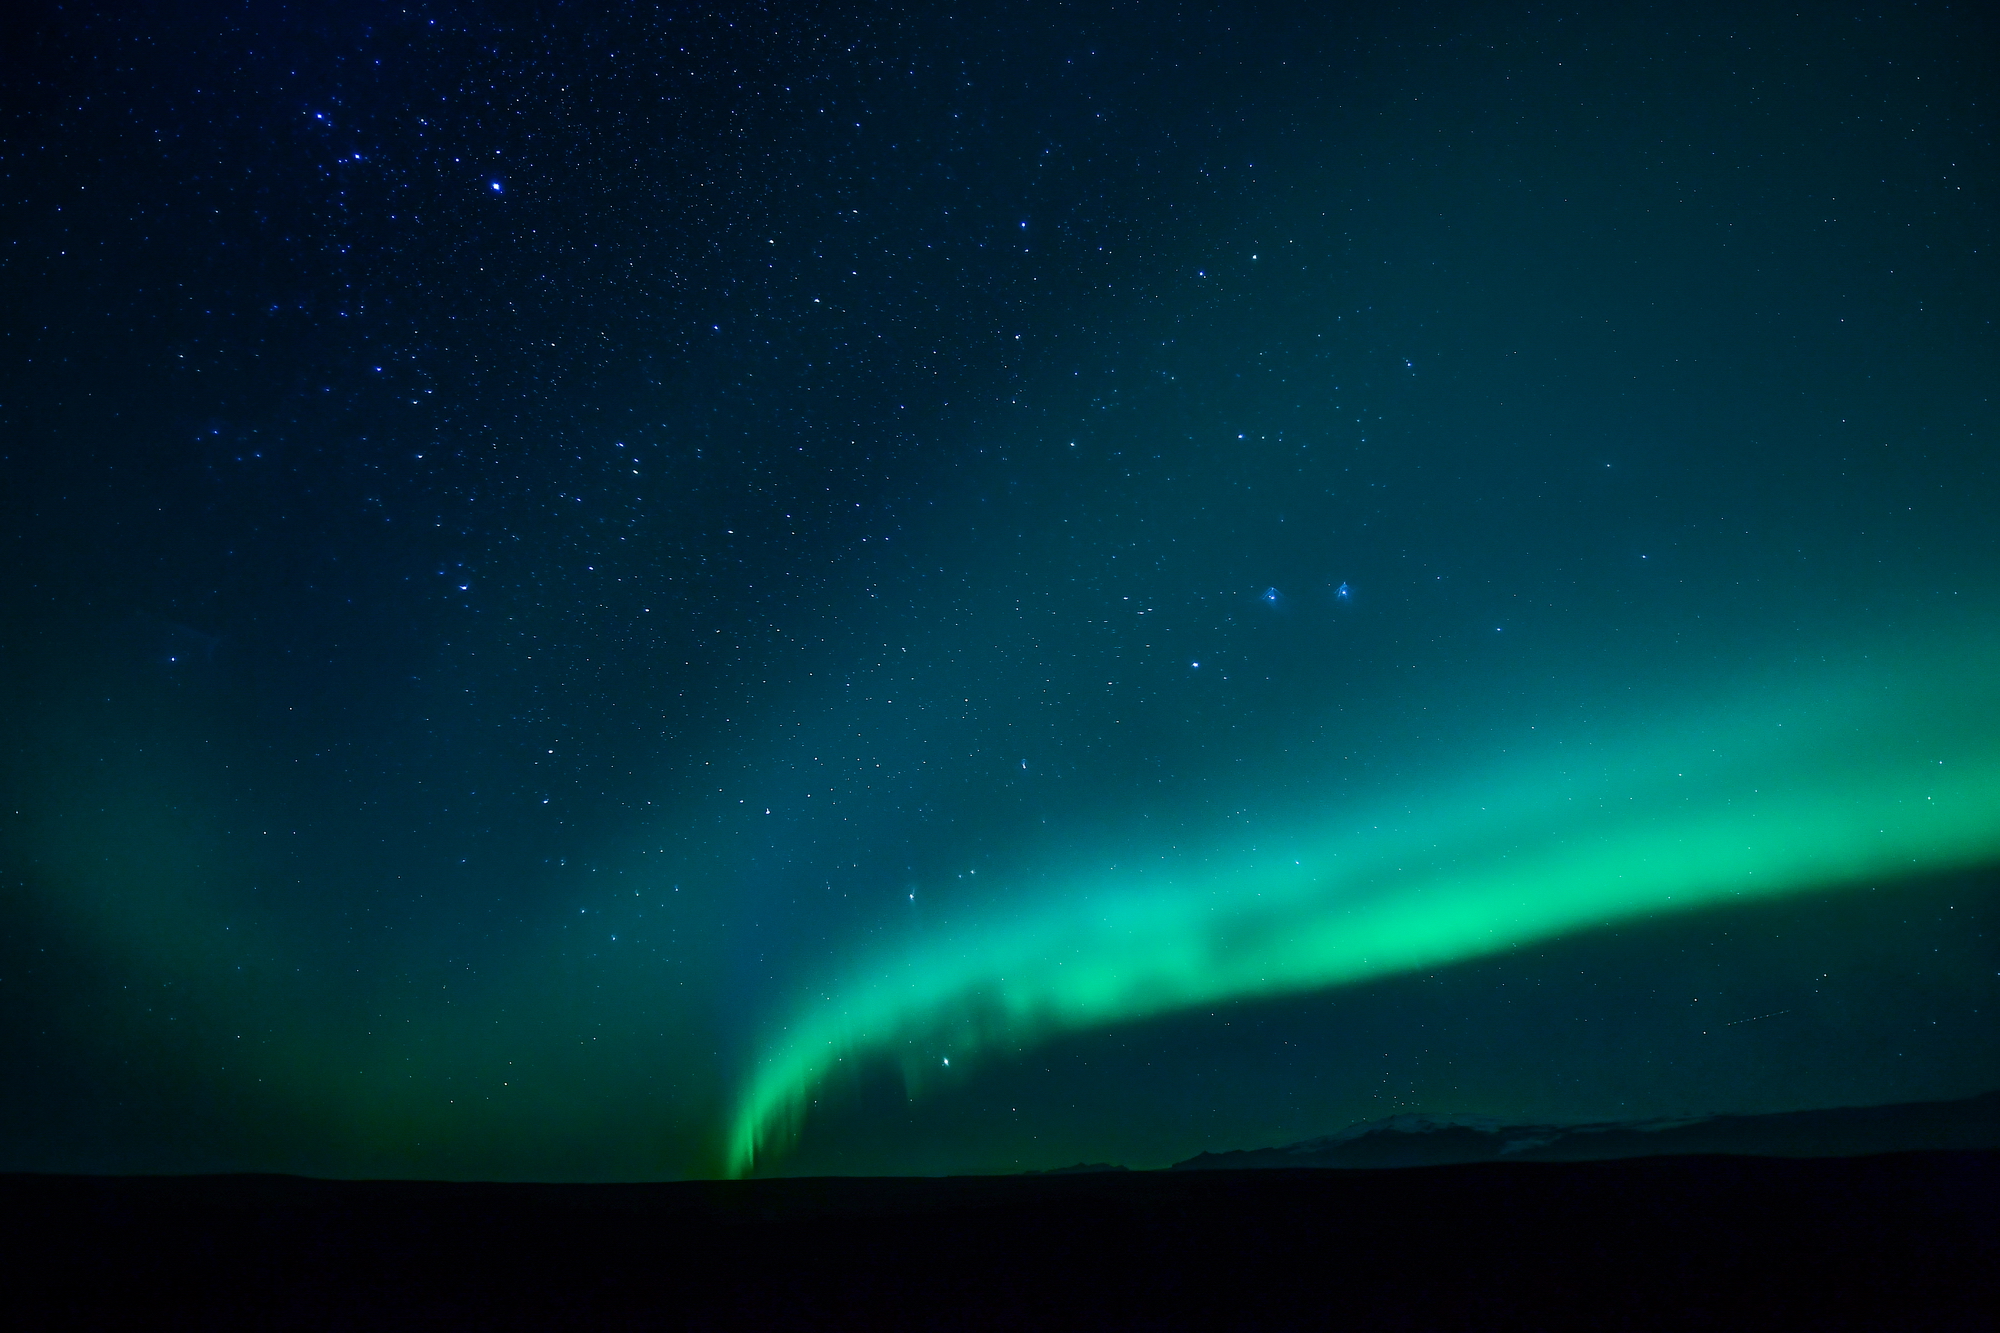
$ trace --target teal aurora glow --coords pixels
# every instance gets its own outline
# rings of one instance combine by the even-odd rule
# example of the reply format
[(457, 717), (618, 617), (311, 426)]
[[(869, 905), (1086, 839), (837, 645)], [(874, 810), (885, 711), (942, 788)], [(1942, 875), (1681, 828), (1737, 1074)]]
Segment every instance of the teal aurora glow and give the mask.
[(1785, 706), (1728, 706), (1645, 729), (1622, 748), (1588, 754), (1553, 753), (1364, 811), (1329, 812), (1324, 825), (1217, 856), (1196, 873), (1116, 866), (1074, 872), (1064, 897), (877, 960), (809, 1000), (764, 1056), (730, 1127), (728, 1170), (742, 1175), (784, 1150), (815, 1088), (840, 1063), (876, 1055), (898, 1059), (914, 1092), (935, 1066), (1062, 1031), (1125, 1021), (1228, 998), (1280, 995), (1442, 964), (1627, 918), (1972, 864), (2000, 853), (2000, 710), (1993, 705), (2000, 657), (1984, 644), (1905, 661), (1901, 669), (1790, 683)]

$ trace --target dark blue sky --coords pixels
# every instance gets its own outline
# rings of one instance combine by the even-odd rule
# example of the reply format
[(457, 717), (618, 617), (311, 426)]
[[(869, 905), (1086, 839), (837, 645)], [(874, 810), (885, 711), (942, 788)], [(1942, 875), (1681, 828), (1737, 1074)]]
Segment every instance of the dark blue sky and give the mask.
[[(1993, 27), (1972, 9), (1128, 6), (651, 8), (195, 5), (158, 13), (41, 8), (8, 19), (0, 109), (0, 539), (0, 1133), (12, 1167), (646, 1177), (722, 1170), (765, 1070), (804, 1113), (764, 1163), (794, 1170), (998, 1170), (1263, 1145), (1400, 1109), (1557, 1117), (1785, 1108), (1969, 1094), (1995, 1084), (1994, 841), (2000, 738), (1981, 683), (1996, 660)], [(1243, 980), (1355, 902), (1387, 904), (1407, 939), (1450, 934), (1433, 900), (1560, 849), (1607, 848), (1579, 914), (1531, 927), (1556, 862), (1493, 889), (1491, 940), (1339, 973), (1339, 931), (1284, 985)], [(1298, 900), (1262, 859), (1382, 862)], [(843, 1013), (838, 1074), (788, 1047)], [(1615, 887), (1665, 856), (1667, 904)], [(1103, 983), (1066, 1000), (1054, 970), (1071, 956)], [(1099, 939), (1100, 903), (1151, 924)], [(1174, 964), (1203, 912), (1202, 966)]]

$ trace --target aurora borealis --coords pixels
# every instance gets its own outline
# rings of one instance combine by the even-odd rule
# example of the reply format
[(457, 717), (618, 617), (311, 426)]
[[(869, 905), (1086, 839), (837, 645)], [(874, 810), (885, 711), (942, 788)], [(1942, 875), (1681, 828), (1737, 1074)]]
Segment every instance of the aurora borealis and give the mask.
[(1277, 1144), (1404, 1109), (1572, 1120), (1962, 1097), (2000, 1085), (2000, 553), (1990, 21), (1939, 7), (1885, 17), (1432, 6), (914, 10), (865, 5), (550, 14), (447, 7), (12, 19), (0, 196), (7, 372), (0, 390), (0, 1053), (8, 1168), (626, 1180), (778, 1172), (1007, 1171)]
[[(1179, 1007), (1307, 990), (1456, 961), (1639, 914), (1693, 910), (1727, 901), (1977, 865), (2000, 854), (2000, 740), (1989, 693), (1999, 663), (1989, 651), (1956, 662), (1942, 655), (1812, 699), (1783, 721), (1744, 713), (1677, 727), (1684, 754), (1644, 745), (1596, 760), (1613, 771), (1579, 774), (1567, 762), (1489, 773), (1460, 791), (1432, 791), (1405, 807), (1370, 811), (1333, 838), (1293, 836), (1183, 884), (1169, 873), (1109, 869), (1083, 884), (1065, 884), (1053, 903), (960, 932), (833, 994), (781, 1046), (741, 1109), (731, 1169), (750, 1169), (837, 1061), (887, 1051), (908, 1065), (910, 1081), (989, 1045), (1032, 1041), (1044, 1031), (1107, 1025)], [(1894, 697), (1919, 669), (1941, 688), (1918, 703)]]

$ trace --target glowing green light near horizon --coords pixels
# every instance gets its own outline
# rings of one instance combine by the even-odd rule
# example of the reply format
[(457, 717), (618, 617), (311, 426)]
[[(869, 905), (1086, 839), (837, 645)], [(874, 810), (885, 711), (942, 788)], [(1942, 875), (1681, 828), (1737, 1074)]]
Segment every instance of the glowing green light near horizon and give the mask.
[(1469, 959), (1504, 948), (1630, 917), (1963, 866), (2000, 856), (2000, 653), (1961, 648), (1837, 678), (1787, 682), (1771, 696), (1635, 730), (1620, 746), (1571, 746), (1489, 771), (1483, 779), (1366, 811), (1330, 811), (1324, 829), (1300, 830), (1196, 874), (1107, 868), (1071, 876), (1064, 896), (877, 962), (804, 1007), (756, 1068), (729, 1131), (727, 1170), (740, 1176), (789, 1143), (813, 1089), (842, 1062), (868, 1056), (900, 1058), (913, 1085), (942, 1062), (1059, 1033), (1109, 1025), (1227, 999), (1284, 995)]

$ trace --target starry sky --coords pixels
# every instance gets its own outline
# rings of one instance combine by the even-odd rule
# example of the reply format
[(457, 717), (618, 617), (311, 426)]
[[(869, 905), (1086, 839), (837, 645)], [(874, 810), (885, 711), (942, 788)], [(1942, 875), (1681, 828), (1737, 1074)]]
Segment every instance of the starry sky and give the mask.
[(240, 3), (14, 12), (0, 53), (0, 1168), (617, 1180), (760, 1173), (1007, 1171), (1273, 1145), (1405, 1110), (1564, 1120), (1778, 1110), (1970, 1095), (2000, 1085), (2000, 439), (1992, 18), (1971, 7), (1162, 4), (468, 6)]

